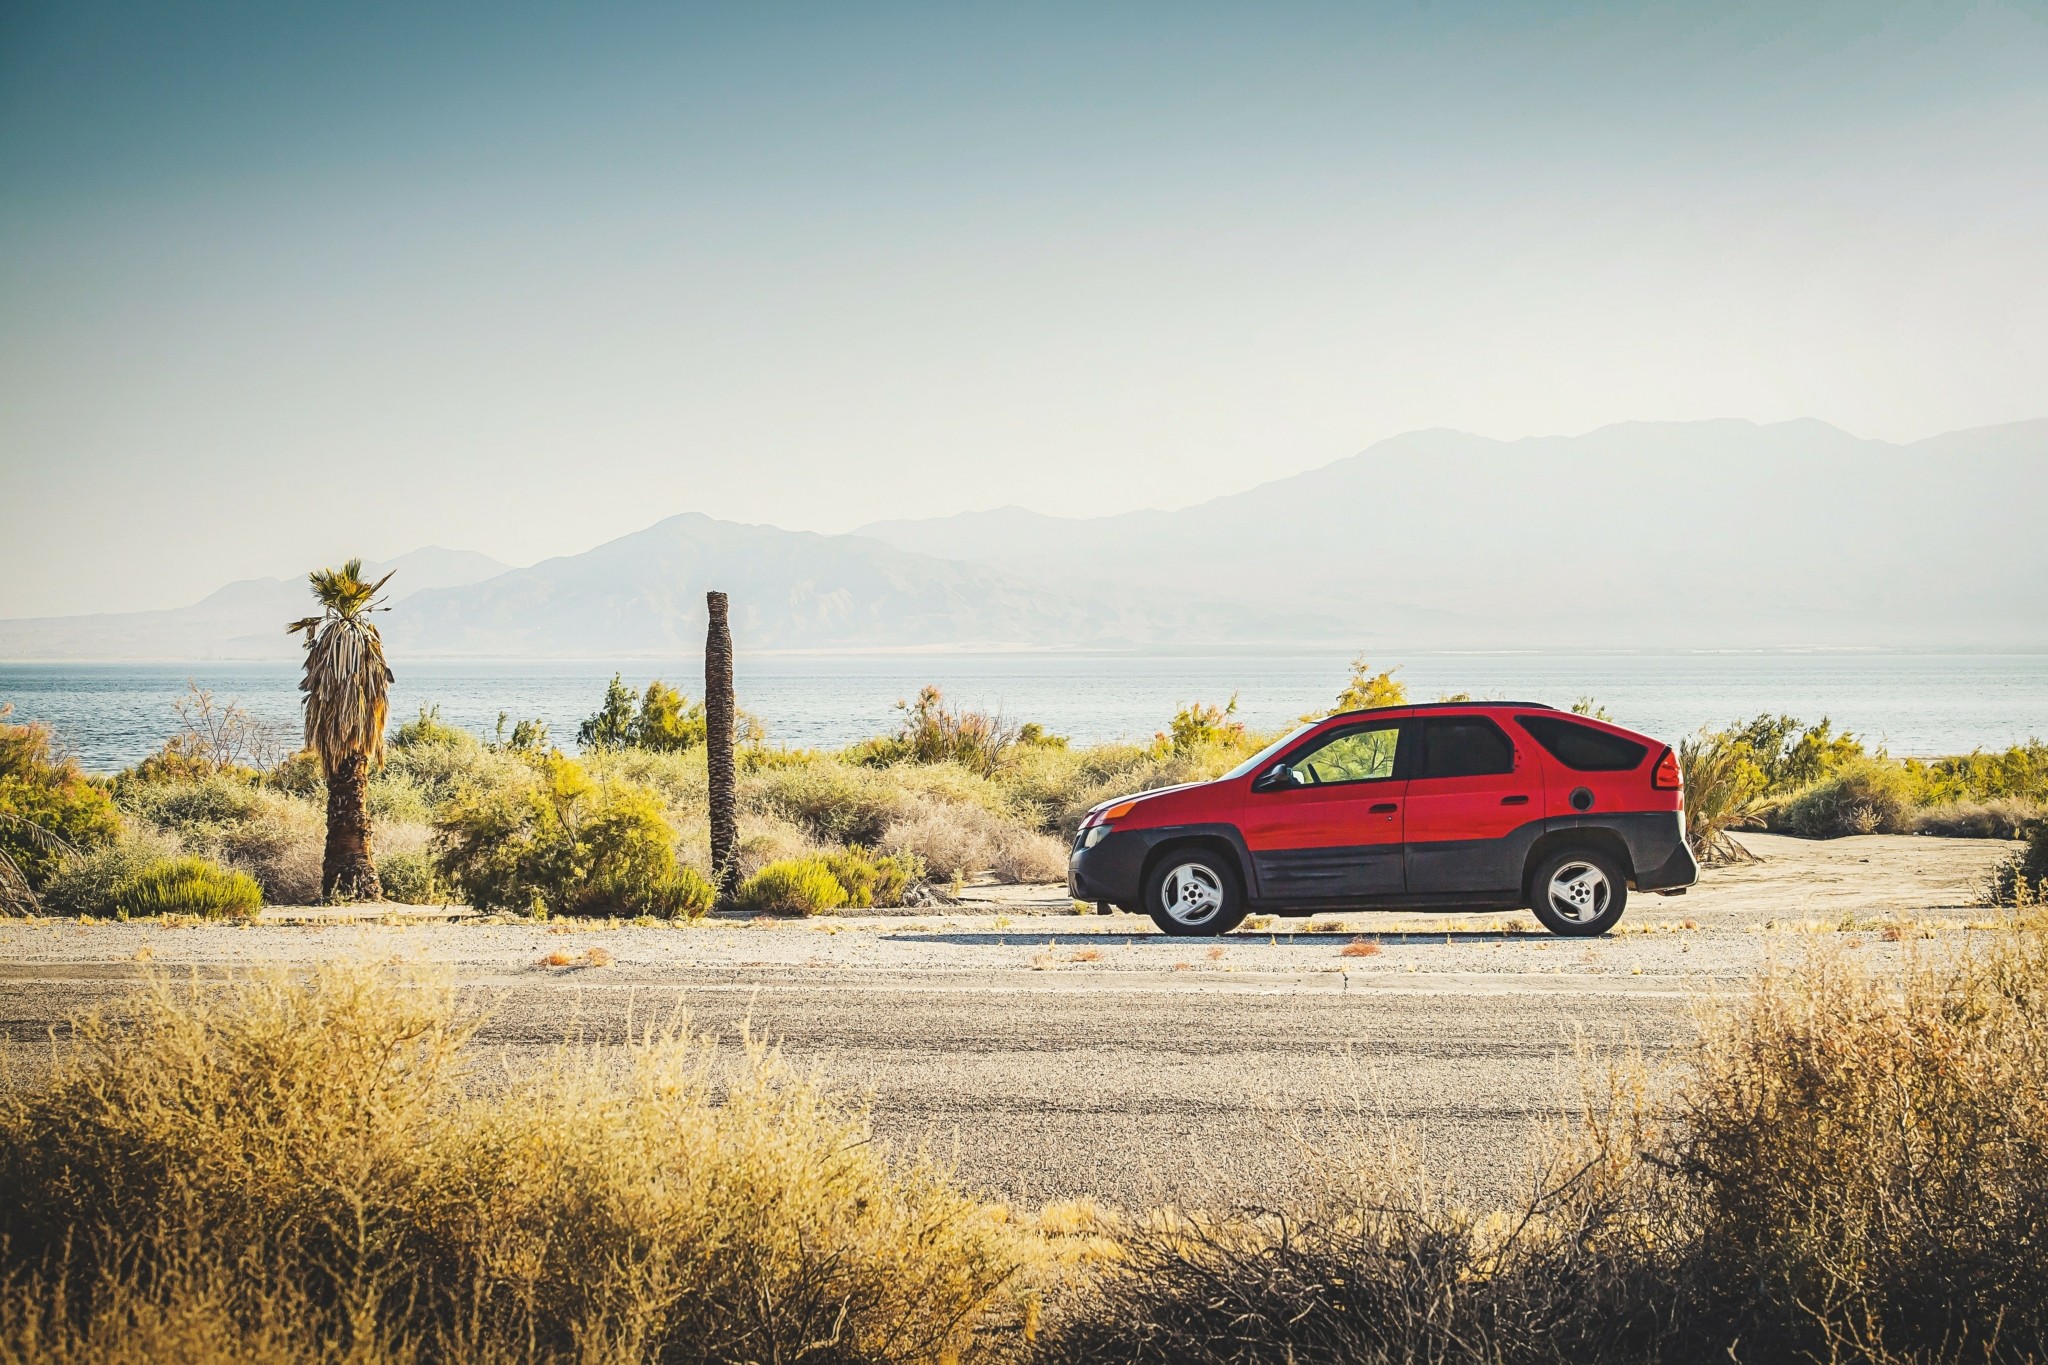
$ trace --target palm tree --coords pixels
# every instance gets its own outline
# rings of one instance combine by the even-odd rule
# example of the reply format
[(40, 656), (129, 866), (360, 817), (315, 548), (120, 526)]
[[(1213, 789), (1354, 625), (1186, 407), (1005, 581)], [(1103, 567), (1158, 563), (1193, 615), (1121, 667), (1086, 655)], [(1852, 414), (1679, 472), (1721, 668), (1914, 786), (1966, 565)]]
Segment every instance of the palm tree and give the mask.
[(736, 793), (734, 750), (735, 724), (732, 647), (728, 618), (728, 597), (724, 592), (707, 592), (708, 617), (705, 662), (705, 704), (709, 821), (714, 884), (721, 905), (729, 903), (738, 884)]
[(391, 575), (370, 583), (363, 580), (361, 559), (350, 559), (339, 570), (323, 569), (308, 575), (312, 591), (323, 612), (290, 624), (287, 633), (304, 633), (306, 654), (302, 683), (306, 746), (319, 756), (327, 784), (327, 833), (323, 867), (323, 898), (328, 901), (381, 900), (381, 887), (372, 857), (367, 788), (371, 766), (383, 764), (389, 685), (393, 677), (385, 662), (380, 636), (367, 614), (382, 608), (377, 596)]

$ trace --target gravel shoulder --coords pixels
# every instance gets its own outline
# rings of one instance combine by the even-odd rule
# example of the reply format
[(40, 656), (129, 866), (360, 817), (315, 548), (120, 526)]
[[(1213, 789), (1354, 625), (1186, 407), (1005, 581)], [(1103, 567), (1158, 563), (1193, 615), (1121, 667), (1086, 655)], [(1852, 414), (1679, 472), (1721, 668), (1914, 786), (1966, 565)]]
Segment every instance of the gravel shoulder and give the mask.
[(1617, 934), (1592, 942), (1551, 938), (1526, 914), (1445, 917), (1358, 914), (1285, 921), (1218, 942), (1165, 939), (1138, 917), (1073, 914), (1061, 888), (970, 888), (968, 902), (942, 913), (774, 922), (714, 919), (694, 925), (476, 923), (399, 917), (233, 926), (0, 921), (0, 1054), (19, 1083), (33, 1084), (53, 1029), (76, 1010), (119, 997), (150, 969), (215, 973), (351, 957), (441, 964), (490, 1002), (483, 1040), (519, 1058), (571, 1037), (622, 1044), (631, 1025), (681, 1010), (735, 1046), (742, 1026), (869, 1097), (878, 1133), (954, 1153), (963, 1179), (1026, 1203), (1085, 1194), (1121, 1203), (1260, 1195), (1293, 1181), (1301, 1155), (1353, 1139), (1362, 1124), (1409, 1128), (1435, 1165), (1480, 1199), (1512, 1184), (1527, 1134), (1576, 1092), (1577, 1049), (1638, 1049), (1652, 1065), (1687, 1045), (1690, 1002), (1706, 992), (1735, 990), (1769, 960), (1796, 960), (1815, 934), (1888, 962), (1925, 937), (1963, 942), (1991, 916), (1976, 901), (2005, 844), (1877, 835), (1822, 843), (1745, 835), (1761, 862), (1714, 870), (1685, 898), (1635, 897)]

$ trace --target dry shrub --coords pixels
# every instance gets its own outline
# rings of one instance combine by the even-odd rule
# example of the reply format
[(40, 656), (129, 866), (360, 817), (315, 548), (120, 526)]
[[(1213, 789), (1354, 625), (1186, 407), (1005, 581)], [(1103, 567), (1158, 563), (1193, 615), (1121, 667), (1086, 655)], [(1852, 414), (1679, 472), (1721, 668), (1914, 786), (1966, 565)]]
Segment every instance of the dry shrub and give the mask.
[(1023, 1280), (1038, 1252), (995, 1208), (965, 1197), (925, 1158), (891, 1161), (872, 1143), (861, 1111), (790, 1070), (772, 1050), (750, 1042), (736, 1059), (676, 1027), (644, 1035), (623, 1070), (572, 1047), (505, 1092), (477, 1093), (468, 1041), (475, 1025), (442, 979), (363, 967), (325, 968), (296, 984), (277, 974), (210, 989), (155, 980), (117, 1016), (86, 1017), (46, 1078), (0, 1103), (0, 1281), (0, 1361), (190, 1359), (888, 1362), (1001, 1359), (1022, 1345)]
[(1340, 956), (1360, 958), (1378, 955), (1383, 950), (1378, 940), (1360, 937), (1352, 940), (1340, 950)]
[(1642, 1073), (1626, 1068), (1590, 1091), (1579, 1120), (1541, 1145), (1522, 1201), (1483, 1217), (1462, 1207), (1398, 1146), (1318, 1159), (1304, 1197), (1280, 1209), (1162, 1213), (1126, 1235), (1122, 1258), (1102, 1272), (1089, 1293), (1061, 1303), (1046, 1355), (1054, 1361), (1309, 1362), (1820, 1361), (1940, 1362), (2041, 1360), (2048, 1335), (2048, 1016), (2048, 920), (2037, 913), (2014, 922), (1990, 949), (1944, 962), (1911, 955), (1902, 968), (1864, 968), (1839, 951), (1818, 950), (1798, 968), (1767, 972), (1744, 998), (1706, 1007), (1688, 1071), (1671, 1102), (1652, 1105)]
[(1068, 851), (1062, 843), (978, 806), (919, 800), (909, 815), (888, 827), (880, 843), (888, 852), (918, 857), (932, 876), (947, 879), (991, 872), (1001, 881), (1023, 883), (1064, 881)]
[(1855, 834), (1913, 832), (1918, 816), (1917, 806), (1925, 791), (1913, 771), (1904, 765), (1874, 756), (1849, 760), (1828, 777), (1801, 792), (1773, 810), (1769, 817), (1770, 827), (1809, 837), (1833, 837)]
[(2029, 830), (2048, 819), (2048, 810), (2036, 801), (2014, 797), (2002, 797), (1984, 801), (1961, 800), (1925, 807), (1914, 814), (1912, 822), (1915, 832), (1937, 836), (2011, 839), (2023, 837)]
[[(755, 817), (742, 824), (740, 832), (739, 861), (742, 878), (751, 877), (771, 864), (814, 857), (823, 851), (822, 846), (801, 826), (790, 821), (773, 817)], [(704, 848), (704, 867), (709, 867), (708, 840)]]
[(2011, 931), (1982, 956), (1944, 964), (1913, 958), (1898, 977), (1879, 977), (1837, 955), (1817, 954), (1797, 970), (1769, 974), (1739, 1009), (1709, 1014), (1681, 1109), (1680, 1165), (1705, 1209), (1702, 1253), (1736, 1332), (1823, 1357), (1895, 1354), (1928, 1358), (2019, 1359), (2048, 1339), (2048, 1073), (2048, 934), (2039, 920)]
[(1043, 1358), (1063, 1362), (1286, 1362), (1290, 1365), (1417, 1361), (1462, 1362), (1648, 1360), (1674, 1337), (1691, 1304), (1681, 1239), (1674, 1239), (1657, 1171), (1640, 1159), (1654, 1131), (1637, 1092), (1619, 1092), (1620, 1105), (1589, 1115), (1578, 1132), (1538, 1153), (1526, 1204), (1512, 1217), (1475, 1215), (1426, 1178), (1412, 1149), (1390, 1138), (1314, 1164), (1304, 1196), (1288, 1208), (1158, 1214), (1125, 1236), (1122, 1258), (1099, 1275), (1089, 1296), (1064, 1302), (1055, 1316)]

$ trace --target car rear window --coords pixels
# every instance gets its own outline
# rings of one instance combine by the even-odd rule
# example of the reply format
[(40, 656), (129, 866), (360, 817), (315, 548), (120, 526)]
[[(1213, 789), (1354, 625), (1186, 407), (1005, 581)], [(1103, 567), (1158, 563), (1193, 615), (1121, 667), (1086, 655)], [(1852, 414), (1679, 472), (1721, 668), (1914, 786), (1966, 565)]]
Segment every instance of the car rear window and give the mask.
[(1517, 722), (1534, 737), (1550, 755), (1569, 768), (1579, 771), (1599, 772), (1632, 770), (1641, 764), (1648, 752), (1647, 746), (1614, 734), (1556, 716), (1517, 715)]
[(1505, 734), (1490, 721), (1480, 717), (1430, 718), (1425, 724), (1422, 761), (1420, 776), (1425, 778), (1480, 776), (1511, 773), (1514, 766), (1514, 748)]

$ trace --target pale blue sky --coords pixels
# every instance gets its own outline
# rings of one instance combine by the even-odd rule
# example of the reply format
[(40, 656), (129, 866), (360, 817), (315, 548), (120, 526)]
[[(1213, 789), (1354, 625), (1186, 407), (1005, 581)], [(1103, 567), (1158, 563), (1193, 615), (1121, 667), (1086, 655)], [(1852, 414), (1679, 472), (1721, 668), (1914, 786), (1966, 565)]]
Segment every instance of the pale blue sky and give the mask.
[(1643, 419), (1815, 417), (1888, 440), (2048, 413), (2048, 9), (2030, 5), (1274, 6), (343, 6), (86, 4), (0, 10), (0, 616), (179, 604), (233, 578), (441, 542), (521, 562), (582, 549), (680, 510), (817, 530), (1015, 502), (1065, 514), (1180, 505), (1336, 459), (1391, 433), (1438, 424), (1509, 438)]

